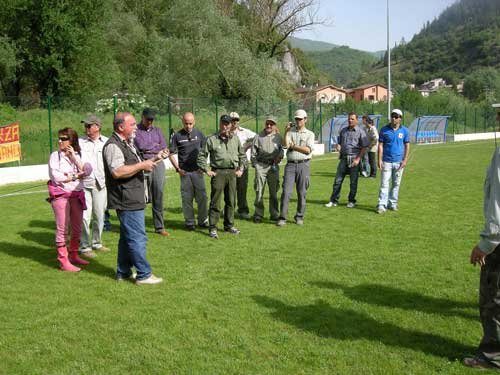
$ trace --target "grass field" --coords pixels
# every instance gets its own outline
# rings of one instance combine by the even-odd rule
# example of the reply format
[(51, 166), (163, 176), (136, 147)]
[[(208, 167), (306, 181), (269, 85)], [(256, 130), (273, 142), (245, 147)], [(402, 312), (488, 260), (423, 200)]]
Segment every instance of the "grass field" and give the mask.
[[(345, 208), (349, 182), (345, 180), (340, 207), (327, 209), (323, 205), (329, 198), (337, 160), (333, 155), (314, 158), (304, 227), (290, 223), (281, 229), (268, 222), (258, 225), (251, 222), (235, 221), (242, 232), (238, 237), (220, 232), (220, 240), (210, 240), (206, 232), (184, 232), (178, 177), (169, 173), (167, 183), (166, 222), (172, 236), (167, 239), (152, 234), (151, 211), (147, 209), (148, 254), (154, 273), (167, 279), (164, 284), (140, 287), (113, 279), (118, 238), (116, 217), (113, 212), (113, 231), (104, 233), (104, 242), (114, 250), (97, 258), (79, 274), (58, 272), (54, 247), (54, 221), (50, 207), (45, 201), (44, 186), (35, 183), (0, 187), (0, 267), (1, 275), (0, 312), (2, 319), (0, 341), (0, 374), (447, 374), (474, 374), (459, 363), (464, 354), (473, 352), (482, 334), (477, 311), (478, 269), (468, 264), (468, 257), (482, 227), (482, 189), (485, 170), (494, 147), (492, 141), (414, 147), (402, 184), (399, 213), (374, 214), (379, 180), (360, 179), (357, 209)], [(6, 193), (29, 188), (36, 193), (4, 197)]]

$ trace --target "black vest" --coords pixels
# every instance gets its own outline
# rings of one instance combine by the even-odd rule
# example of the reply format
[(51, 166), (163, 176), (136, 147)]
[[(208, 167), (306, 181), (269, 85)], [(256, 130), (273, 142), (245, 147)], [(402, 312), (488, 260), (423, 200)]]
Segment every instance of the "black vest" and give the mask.
[[(107, 163), (106, 158), (104, 158), (104, 168), (107, 188), (108, 208), (119, 210), (139, 210), (145, 208), (145, 194), (144, 175), (142, 171), (128, 178), (114, 179)], [(106, 143), (103, 150), (104, 155), (107, 147), (111, 144), (118, 146), (124, 155), (125, 165), (132, 165), (138, 163), (137, 157), (129, 146), (114, 132)]]

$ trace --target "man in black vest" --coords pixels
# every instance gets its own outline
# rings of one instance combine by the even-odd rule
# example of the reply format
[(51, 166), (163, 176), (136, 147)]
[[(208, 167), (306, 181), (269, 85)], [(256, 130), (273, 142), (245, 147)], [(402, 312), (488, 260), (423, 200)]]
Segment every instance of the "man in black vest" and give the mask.
[(136, 121), (133, 115), (127, 112), (117, 113), (113, 122), (114, 132), (103, 148), (105, 174), (108, 191), (108, 207), (116, 210), (120, 223), (120, 237), (118, 246), (117, 269), (116, 277), (118, 281), (128, 279), (133, 280), (132, 266), (136, 268), (137, 274), (135, 281), (137, 285), (162, 283), (163, 279), (153, 275), (149, 263), (146, 258), (146, 248), (147, 238), (145, 228), (145, 217), (144, 212), (146, 199), (145, 194), (144, 171), (153, 171), (155, 163), (168, 155), (161, 152), (155, 158), (142, 161), (133, 144), (133, 140), (137, 127)]

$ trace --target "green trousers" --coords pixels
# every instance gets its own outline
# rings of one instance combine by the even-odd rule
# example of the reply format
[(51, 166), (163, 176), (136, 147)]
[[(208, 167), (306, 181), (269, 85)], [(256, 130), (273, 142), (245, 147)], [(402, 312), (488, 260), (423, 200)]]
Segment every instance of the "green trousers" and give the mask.
[(261, 219), (264, 215), (264, 194), (266, 183), (267, 183), (269, 191), (269, 211), (271, 220), (277, 220), (279, 217), (279, 203), (277, 195), (279, 188), (279, 165), (267, 165), (260, 163), (256, 163), (255, 168), (255, 172), (254, 187), (256, 194), (254, 205), (255, 209), (254, 217)]
[(209, 210), (209, 223), (210, 229), (216, 228), (221, 212), (221, 200), (223, 194), (224, 196), (224, 227), (225, 229), (233, 227), (234, 221), (234, 213), (236, 197), (236, 177), (234, 169), (218, 169), (215, 176), (211, 178), (211, 198)]

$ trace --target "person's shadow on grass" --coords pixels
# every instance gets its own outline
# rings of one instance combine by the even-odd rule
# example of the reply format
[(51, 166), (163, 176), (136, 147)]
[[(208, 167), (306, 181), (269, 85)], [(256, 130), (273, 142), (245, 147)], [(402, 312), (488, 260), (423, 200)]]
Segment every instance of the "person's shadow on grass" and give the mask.
[(390, 323), (380, 322), (366, 314), (358, 311), (332, 307), (324, 301), (319, 300), (315, 304), (296, 306), (288, 305), (278, 300), (265, 296), (256, 295), (251, 297), (260, 305), (272, 310), (270, 314), (273, 318), (294, 326), (302, 330), (310, 332), (322, 337), (343, 340), (369, 340), (382, 343), (389, 346), (406, 348), (437, 356), (454, 360), (468, 353), (473, 352), (475, 348), (431, 333), (425, 333), (401, 327)]
[[(29, 259), (36, 261), (41, 264), (49, 267), (58, 269), (57, 254), (54, 242), (54, 232), (44, 232), (22, 231), (17, 233), (24, 239), (35, 242), (43, 247), (37, 247), (26, 245), (15, 244), (4, 242), (0, 242), (0, 251), (1, 251), (11, 256)], [(115, 271), (113, 268), (103, 265), (96, 259), (91, 259), (89, 265), (81, 267), (84, 271), (94, 273), (103, 277), (115, 278)]]
[(377, 284), (363, 284), (352, 287), (329, 281), (317, 281), (310, 283), (311, 285), (332, 290), (341, 290), (349, 299), (361, 302), (384, 307), (397, 308), (412, 311), (420, 311), (426, 313), (448, 316), (455, 316), (473, 320), (478, 320), (478, 314), (460, 310), (463, 309), (477, 309), (477, 304), (467, 302), (455, 301), (449, 299), (427, 296), (414, 292)]

